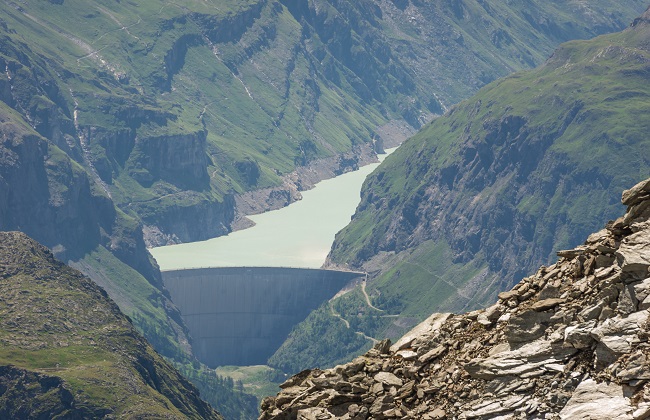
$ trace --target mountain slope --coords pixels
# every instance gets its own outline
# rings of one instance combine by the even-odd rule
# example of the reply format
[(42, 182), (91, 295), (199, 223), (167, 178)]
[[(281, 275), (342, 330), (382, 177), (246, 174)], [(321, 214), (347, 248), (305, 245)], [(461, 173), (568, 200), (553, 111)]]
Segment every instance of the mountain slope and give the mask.
[(185, 1), (182, 5), (163, 1), (90, 3), (79, 0), (45, 2), (5, 2), (0, 5), (0, 167), (0, 229), (25, 231), (100, 284), (163, 355), (185, 361), (191, 360), (191, 343), (180, 317), (161, 284), (159, 272), (144, 246), (202, 239), (226, 233), (233, 228), (238, 212), (281, 206), (298, 198), (297, 190), (315, 182), (293, 172), (316, 174), (315, 179), (346, 171), (374, 158), (384, 141), (398, 141), (449, 104), (496, 77), (537, 62), (560, 41), (618, 29), (639, 12), (642, 0), (620, 1), (614, 10), (609, 2), (530, 2), (529, 12), (516, 5), (485, 6), (481, 1), (406, 2), (378, 1)]
[(156, 1), (141, 5), (118, 3), (90, 6), (78, 0), (30, 4), (3, 3), (2, 102), (19, 113), (28, 124), (85, 168), (97, 189), (104, 191), (121, 210), (144, 224), (148, 244), (205, 239), (228, 232), (235, 216), (233, 197), (252, 190), (283, 189), (285, 196), (270, 206), (284, 205), (297, 197), (286, 185), (294, 168), (325, 158), (333, 172), (345, 171), (371, 158), (367, 155), (385, 139), (389, 141), (420, 126), (444, 107), (436, 97), (452, 103), (470, 94), (487, 81), (540, 61), (560, 41), (619, 29), (639, 11), (642, 1), (629, 0), (612, 9), (608, 2), (596, 2), (587, 8), (573, 3), (534, 2), (527, 6), (488, 6), (479, 2), (457, 0), (437, 3), (320, 1), (300, 2), (254, 1), (185, 2), (183, 7)]
[[(650, 89), (648, 84), (650, 31), (646, 14), (625, 32), (564, 44), (544, 65), (532, 71), (522, 72), (493, 83), (430, 124), (391, 155), (365, 182), (359, 207), (351, 223), (338, 234), (329, 257), (330, 263), (369, 271), (373, 278), (367, 287), (375, 305), (386, 312), (381, 313), (368, 307), (358, 294), (343, 296), (340, 306), (349, 308), (343, 316), (350, 319), (362, 314), (367, 321), (359, 323), (362, 332), (375, 337), (398, 337), (433, 310), (457, 311), (471, 309), (487, 303), (537, 265), (548, 261), (555, 250), (574, 245), (601, 220), (615, 215), (615, 191), (649, 174)], [(288, 345), (271, 359), (276, 366), (291, 358), (292, 346)], [(326, 348), (318, 348), (310, 353), (329, 354)], [(300, 342), (300, 328), (294, 333), (295, 341)]]
[(636, 14), (628, 19), (624, 18), (628, 11), (608, 2), (586, 2), (568, 1), (489, 2), (478, 0), (445, 0), (441, 1), (397, 0), (382, 0), (377, 3), (381, 10), (381, 25), (395, 54), (417, 75), (417, 84), (421, 90), (420, 97), (439, 100), (443, 105), (450, 106), (470, 96), (487, 83), (520, 69), (533, 67), (543, 62), (559, 43), (574, 39), (587, 39), (600, 34), (621, 30), (648, 5), (644, 2), (627, 3), (626, 6), (635, 8)]
[(80, 273), (58, 262), (48, 250), (22, 233), (1, 231), (0, 236), (0, 368), (0, 418), (50, 418), (58, 416), (69, 418), (85, 418), (111, 416), (170, 418), (221, 418), (209, 405), (201, 400), (195, 388), (155, 352), (108, 297), (105, 292)]
[[(541, 67), (533, 71), (519, 73), (494, 83), (432, 123), (390, 157), (371, 177), (364, 188), (362, 201), (351, 224), (342, 231), (332, 249), (331, 260), (357, 266), (383, 251), (410, 251), (429, 240), (444, 240), (451, 249), (454, 262), (486, 261), (491, 275), (498, 273), (504, 287), (532, 265), (546, 261), (555, 250), (573, 244), (599, 220), (615, 213), (614, 191), (626, 183), (647, 174), (650, 164), (646, 151), (650, 149), (647, 133), (650, 128), (650, 89), (647, 83), (650, 30), (646, 14), (627, 31), (590, 40), (566, 43)], [(461, 309), (466, 300), (451, 306)], [(369, 220), (373, 222), (371, 230), (366, 227)]]
[(499, 294), (498, 302), (488, 308), (464, 314), (435, 313), (391, 346), (390, 340), (382, 341), (366, 354), (333, 369), (304, 371), (286, 381), (277, 397), (270, 397), (263, 402), (261, 419), (331, 418), (344, 419), (422, 418), (501, 419), (555, 418), (559, 419), (626, 420), (647, 418), (650, 413), (650, 395), (648, 350), (650, 303), (650, 178), (623, 193), (623, 203), (629, 207), (625, 215), (607, 224), (607, 228), (590, 235), (583, 246), (558, 252), (560, 259), (519, 282), (512, 290)]

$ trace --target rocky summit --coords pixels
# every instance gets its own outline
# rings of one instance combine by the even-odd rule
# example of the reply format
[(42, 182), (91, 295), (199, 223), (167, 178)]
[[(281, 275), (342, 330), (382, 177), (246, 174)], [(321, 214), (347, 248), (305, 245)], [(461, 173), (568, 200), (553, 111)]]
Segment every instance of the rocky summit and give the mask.
[(624, 216), (607, 224), (606, 228), (589, 236), (585, 243), (577, 248), (558, 252), (559, 260), (549, 267), (543, 266), (532, 276), (525, 278), (509, 291), (500, 293), (497, 303), (487, 308), (463, 314), (435, 313), (393, 345), (387, 339), (351, 362), (325, 370), (316, 369), (303, 371), (285, 382), (280, 393), (263, 401), (261, 419), (386, 419), (390, 418), (453, 419), (645, 419), (650, 417), (650, 324), (650, 178), (623, 193), (622, 202), (629, 207)]

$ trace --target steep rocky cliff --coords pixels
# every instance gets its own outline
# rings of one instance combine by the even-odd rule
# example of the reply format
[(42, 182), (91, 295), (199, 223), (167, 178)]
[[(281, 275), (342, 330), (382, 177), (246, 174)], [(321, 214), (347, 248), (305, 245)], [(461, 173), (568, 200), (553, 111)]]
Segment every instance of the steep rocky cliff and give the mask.
[(650, 415), (650, 322), (650, 182), (649, 178), (623, 193), (622, 201), (628, 208), (624, 216), (608, 223), (606, 228), (589, 236), (584, 244), (573, 249), (559, 251), (557, 262), (522, 280), (512, 290), (500, 293), (497, 303), (485, 309), (458, 315), (447, 313), (435, 313), (391, 346), (390, 340), (382, 341), (366, 354), (333, 369), (304, 371), (285, 382), (277, 397), (270, 397), (263, 402), (261, 419), (375, 419), (398, 418), (520, 419), (533, 418), (570, 419), (644, 419)]
[(220, 419), (220, 415), (199, 398), (198, 391), (159, 355), (134, 328), (130, 321), (108, 297), (106, 292), (80, 273), (57, 261), (48, 249), (19, 232), (0, 232), (0, 418), (99, 418), (121, 416), (134, 418), (147, 417)]
[[(398, 337), (433, 311), (465, 311), (486, 305), (538, 265), (550, 263), (556, 250), (576, 245), (604, 219), (615, 217), (617, 191), (650, 175), (649, 144), (650, 119), (648, 74), (650, 29), (648, 12), (620, 33), (563, 44), (545, 64), (533, 70), (517, 73), (487, 86), (470, 99), (453, 107), (400, 147), (368, 179), (362, 191), (362, 200), (351, 223), (336, 236), (329, 262), (370, 272), (367, 293), (378, 311), (367, 305), (361, 293), (351, 293), (339, 299), (345, 319), (361, 319), (359, 331), (371, 337)], [(293, 348), (286, 346), (273, 360), (283, 366)], [(310, 348), (312, 354), (327, 354), (328, 348)], [(295, 342), (300, 342), (301, 328), (295, 329)], [(332, 315), (327, 329), (339, 322)]]
[[(0, 90), (4, 104), (16, 111), (36, 132), (53, 143), (87, 171), (96, 188), (104, 191), (121, 210), (147, 226), (145, 239), (149, 245), (204, 239), (229, 232), (235, 216), (233, 196), (256, 190), (260, 206), (244, 206), (240, 211), (257, 211), (287, 203), (263, 196), (281, 193), (291, 201), (300, 197), (290, 189), (308, 188), (314, 181), (302, 182), (299, 167), (310, 167), (323, 177), (356, 167), (356, 152), (399, 141), (448, 105), (468, 95), (488, 81), (540, 61), (560, 41), (619, 29), (641, 8), (641, 0), (626, 0), (614, 11), (606, 1), (596, 1), (588, 7), (532, 2), (526, 10), (514, 5), (488, 7), (481, 2), (462, 1), (434, 3), (380, 1), (251, 1), (187, 2), (183, 7), (161, 3), (92, 5), (71, 0), (33, 4), (3, 4)], [(351, 160), (336, 157), (352, 152)]]
[[(308, 187), (319, 177), (346, 171), (373, 158), (373, 152), (411, 132), (447, 106), (490, 80), (538, 61), (560, 41), (617, 29), (639, 12), (642, 0), (619, 1), (615, 11), (607, 0), (592, 1), (589, 7), (571, 3), (531, 2), (529, 12), (511, 5), (488, 7), (477, 1), (425, 2), (219, 0), (211, 2), (192, 0), (177, 4), (157, 1), (93, 3), (69, 0), (44, 2), (3, 2), (0, 6), (0, 228), (26, 231), (101, 285), (163, 354), (180, 360), (191, 353), (191, 343), (177, 311), (162, 288), (159, 273), (144, 246), (203, 239), (232, 230), (238, 202), (251, 212), (282, 205), (299, 198), (298, 189)], [(452, 67), (454, 76), (441, 74)], [(429, 69), (437, 75), (420, 76)]]

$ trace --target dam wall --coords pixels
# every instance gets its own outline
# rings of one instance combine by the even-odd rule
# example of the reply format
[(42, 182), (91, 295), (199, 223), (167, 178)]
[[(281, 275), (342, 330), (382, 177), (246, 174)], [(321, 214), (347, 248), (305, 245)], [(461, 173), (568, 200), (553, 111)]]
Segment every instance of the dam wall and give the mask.
[(211, 367), (227, 365), (249, 365), (264, 364), (286, 339), (293, 326), (305, 319), (310, 312), (335, 295), (342, 287), (355, 278), (365, 276), (365, 273), (315, 269), (263, 267), (235, 267), (231, 268), (208, 268), (162, 271), (164, 283), (190, 331), (194, 353), (200, 361)]

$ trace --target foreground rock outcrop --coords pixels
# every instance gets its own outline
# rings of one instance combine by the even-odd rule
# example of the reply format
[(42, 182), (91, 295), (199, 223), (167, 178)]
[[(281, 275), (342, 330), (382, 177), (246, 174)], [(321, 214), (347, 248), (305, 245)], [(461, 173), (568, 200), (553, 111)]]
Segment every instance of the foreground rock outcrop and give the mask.
[(410, 418), (433, 419), (543, 418), (560, 419), (645, 419), (650, 417), (650, 324), (650, 183), (649, 179), (624, 192), (622, 202), (629, 207), (626, 214), (590, 236), (584, 244), (574, 249), (557, 252), (560, 260), (548, 267), (542, 267), (532, 276), (525, 278), (510, 291), (500, 293), (498, 302), (489, 308), (460, 315), (435, 313), (393, 345), (386, 340), (350, 363), (326, 370), (304, 371), (285, 382), (280, 393), (263, 401), (261, 419), (365, 419)]

